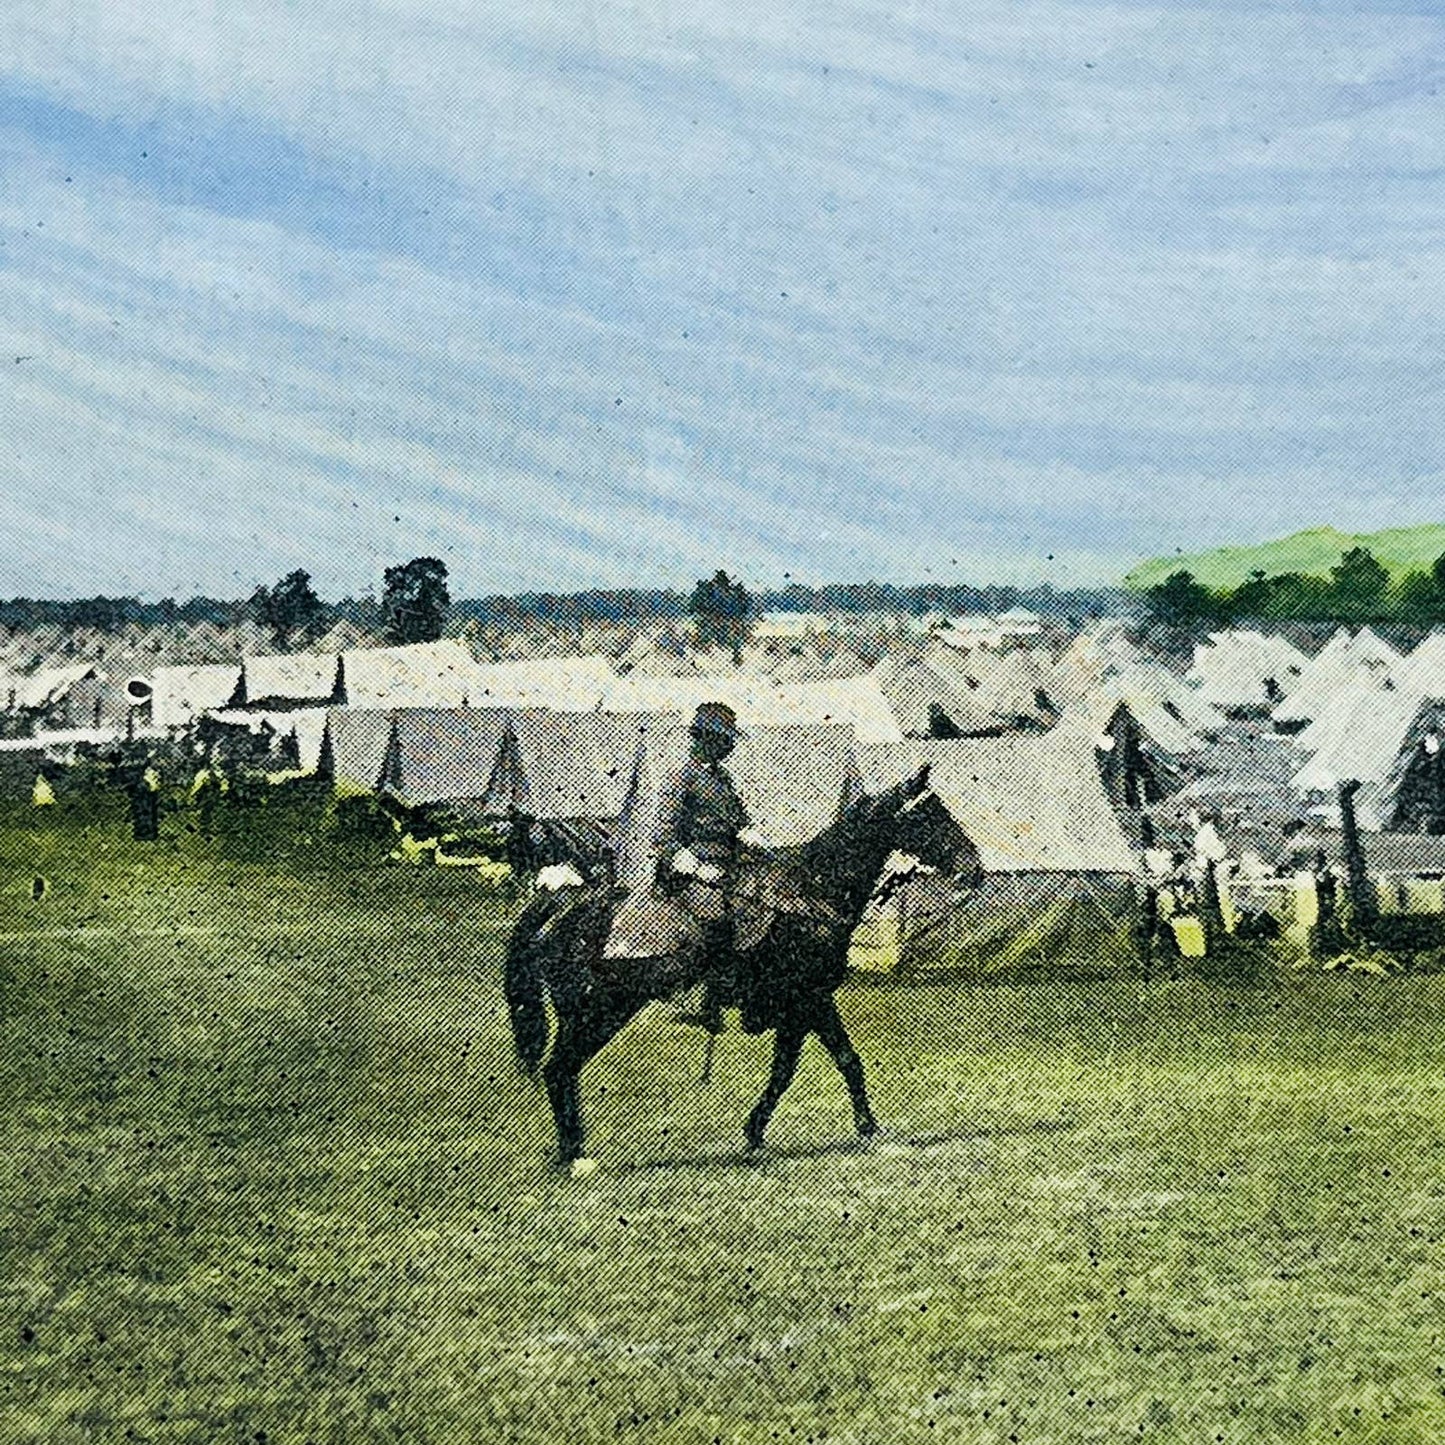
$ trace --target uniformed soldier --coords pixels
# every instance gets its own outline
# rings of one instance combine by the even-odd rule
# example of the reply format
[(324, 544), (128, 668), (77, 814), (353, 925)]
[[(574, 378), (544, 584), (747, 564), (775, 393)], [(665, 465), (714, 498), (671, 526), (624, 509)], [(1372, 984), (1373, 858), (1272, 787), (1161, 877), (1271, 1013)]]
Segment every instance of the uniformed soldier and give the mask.
[(681, 1018), (718, 1033), (723, 1027), (722, 1008), (734, 1001), (736, 992), (731, 896), (736, 879), (740, 834), (749, 824), (748, 815), (724, 762), (740, 734), (733, 709), (716, 701), (698, 706), (691, 725), (690, 757), (664, 790), (657, 819), (658, 884), (681, 902), (700, 924), (705, 965), (702, 1012)]

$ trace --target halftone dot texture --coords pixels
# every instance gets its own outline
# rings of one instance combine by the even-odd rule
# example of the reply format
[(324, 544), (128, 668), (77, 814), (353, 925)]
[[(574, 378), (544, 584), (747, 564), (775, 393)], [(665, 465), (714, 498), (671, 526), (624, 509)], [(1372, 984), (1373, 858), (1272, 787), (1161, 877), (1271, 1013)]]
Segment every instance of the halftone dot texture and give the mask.
[[(386, 862), (387, 845), (339, 837), (329, 788), (303, 783), (220, 805), (213, 839), (177, 801), (155, 845), (132, 842), (121, 796), (62, 789), (51, 809), (7, 802), (0, 824), (0, 977), (4, 990), (0, 1162), (0, 1437), (8, 1441), (714, 1441), (1437, 1440), (1445, 1426), (1439, 1371), (1445, 1049), (1437, 978), (1268, 971), (1246, 980), (1163, 955), (1146, 969), (1122, 920), (1132, 896), (1093, 852), (1045, 869), (996, 870), (948, 917), (904, 924), (904, 941), (950, 939), (949, 960), (905, 953), (900, 978), (851, 980), (836, 995), (885, 1134), (861, 1148), (838, 1071), (811, 1039), (758, 1159), (744, 1157), (742, 1126), (768, 1075), (770, 1039), (730, 1030), (717, 1042), (710, 1085), (699, 1086), (706, 1041), (660, 1006), (644, 1009), (582, 1076), (591, 1178), (558, 1175), (546, 1098), (516, 1073), (501, 980), (503, 947), (521, 901), (470, 872)], [(954, 761), (1008, 748), (969, 740), (902, 745), (900, 775), (929, 753), (941, 797)], [(784, 772), (841, 789), (854, 765), (871, 789), (876, 759), (821, 750), (816, 770), (795, 750)], [(1005, 846), (1000, 793), (979, 787), (975, 825), (988, 848)], [(1013, 813), (1053, 846), (1048, 798), (1020, 785)], [(390, 732), (373, 727), (369, 745), (380, 769)], [(737, 757), (739, 783), (767, 772)]]

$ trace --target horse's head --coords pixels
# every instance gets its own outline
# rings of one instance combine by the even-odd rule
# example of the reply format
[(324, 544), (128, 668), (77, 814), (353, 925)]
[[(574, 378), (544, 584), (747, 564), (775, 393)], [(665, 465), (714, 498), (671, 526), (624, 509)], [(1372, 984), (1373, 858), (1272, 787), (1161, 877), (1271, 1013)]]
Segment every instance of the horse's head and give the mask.
[(930, 764), (925, 763), (916, 773), (884, 792), (859, 801), (865, 828), (884, 845), (886, 854), (903, 854), (929, 870), (972, 884), (977, 882), (981, 871), (978, 853), (966, 834), (930, 785)]

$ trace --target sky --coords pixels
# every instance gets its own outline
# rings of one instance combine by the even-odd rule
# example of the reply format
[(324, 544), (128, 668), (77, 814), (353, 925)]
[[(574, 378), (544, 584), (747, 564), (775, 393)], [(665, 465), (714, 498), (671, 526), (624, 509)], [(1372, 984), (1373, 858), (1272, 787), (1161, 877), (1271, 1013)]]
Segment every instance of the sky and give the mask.
[(1445, 294), (1445, 22), (1433, 6), (1328, 3), (1176, 4), (799, 0), (7, 0), (0, 30), (0, 596), (236, 595), (304, 566), (324, 597), (378, 591), (383, 567), (419, 554), (443, 558), (456, 595), (634, 585), (682, 586), (721, 565), (751, 581), (1114, 581), (1140, 557), (1330, 523), (1351, 531), (1445, 519), (1441, 437)]

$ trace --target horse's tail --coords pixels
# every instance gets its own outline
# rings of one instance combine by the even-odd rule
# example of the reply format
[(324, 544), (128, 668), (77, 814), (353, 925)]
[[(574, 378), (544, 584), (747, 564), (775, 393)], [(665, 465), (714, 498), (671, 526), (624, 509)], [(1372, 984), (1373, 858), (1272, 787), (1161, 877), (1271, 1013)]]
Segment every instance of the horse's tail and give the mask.
[(527, 921), (525, 914), (509, 939), (504, 964), (504, 991), (507, 1002), (518, 1064), (527, 1076), (535, 1079), (550, 1040), (551, 1028), (545, 1004), (543, 976), (538, 941), (532, 928), (524, 926)]

